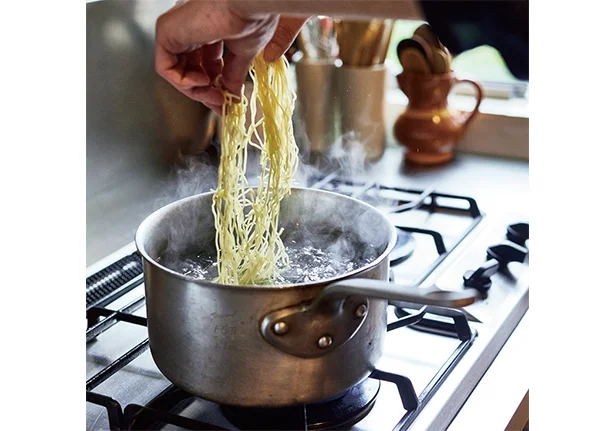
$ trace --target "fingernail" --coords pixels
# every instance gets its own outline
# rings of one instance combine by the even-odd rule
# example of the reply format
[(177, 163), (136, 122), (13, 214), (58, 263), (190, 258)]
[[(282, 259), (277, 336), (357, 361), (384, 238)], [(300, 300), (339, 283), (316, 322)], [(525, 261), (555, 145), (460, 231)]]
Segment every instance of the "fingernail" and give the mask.
[(271, 62), (277, 60), (282, 54), (282, 48), (277, 43), (273, 42), (271, 42), (265, 49), (263, 56), (266, 61)]

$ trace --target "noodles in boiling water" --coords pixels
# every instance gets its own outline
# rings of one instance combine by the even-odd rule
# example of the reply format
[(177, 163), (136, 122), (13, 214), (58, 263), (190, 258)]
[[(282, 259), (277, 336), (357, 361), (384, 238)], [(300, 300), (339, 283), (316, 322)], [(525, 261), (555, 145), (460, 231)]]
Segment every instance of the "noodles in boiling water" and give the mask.
[[(217, 189), (214, 194), (212, 207), (215, 220), (218, 276), (215, 281), (222, 284), (249, 285), (268, 283), (276, 277), (279, 272), (288, 266), (288, 257), (281, 239), (282, 230), (279, 226), (280, 203), (291, 191), (293, 177), (298, 167), (298, 150), (295, 142), (291, 118), (294, 108), (295, 94), (291, 86), (289, 65), (284, 57), (273, 63), (266, 62), (261, 54), (254, 61), (249, 72), (255, 86), (248, 100), (243, 91), (240, 97), (222, 89), (225, 100), (222, 112), (221, 154)], [(260, 149), (261, 172), (258, 186), (251, 189), (245, 176), (248, 144)], [(258, 106), (263, 115), (260, 120), (255, 119)]]

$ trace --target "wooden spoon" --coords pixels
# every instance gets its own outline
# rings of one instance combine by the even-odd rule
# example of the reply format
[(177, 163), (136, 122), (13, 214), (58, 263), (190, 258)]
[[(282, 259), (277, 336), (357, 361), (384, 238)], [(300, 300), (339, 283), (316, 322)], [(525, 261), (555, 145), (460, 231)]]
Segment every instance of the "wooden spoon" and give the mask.
[(408, 48), (401, 51), (400, 61), (402, 65), (404, 71), (412, 73), (421, 74), (429, 74), (432, 72), (431, 68), (429, 64), (422, 53), (418, 50), (414, 48)]
[(396, 20), (386, 20), (384, 32), (378, 51), (377, 55), (374, 61), (374, 64), (381, 64), (385, 61), (389, 47), (392, 35), (392, 31), (395, 21)]
[(447, 54), (443, 50), (439, 49), (433, 49), (433, 57), (432, 68), (434, 73), (439, 74), (445, 74), (450, 71), (449, 62), (449, 58)]
[(361, 53), (365, 44), (364, 40), (371, 21), (338, 20), (340, 21), (335, 21), (335, 28), (337, 36), (339, 49), (339, 57), (346, 66), (356, 66), (360, 64), (361, 60)]
[(384, 28), (384, 22), (376, 20), (371, 20), (361, 37), (359, 48), (359, 59), (358, 66), (367, 66), (371, 65), (377, 48), (379, 39), (382, 37), (382, 32)]
[(436, 34), (432, 28), (429, 24), (423, 24), (415, 30), (414, 35), (422, 38), (426, 42), (433, 48), (438, 48), (442, 49), (443, 48)]
[(430, 66), (433, 61), (433, 54), (431, 48), (422, 40), (406, 39), (399, 42), (397, 46), (397, 54), (401, 63), (401, 53), (405, 50), (411, 48), (418, 50), (423, 56), (427, 61)]

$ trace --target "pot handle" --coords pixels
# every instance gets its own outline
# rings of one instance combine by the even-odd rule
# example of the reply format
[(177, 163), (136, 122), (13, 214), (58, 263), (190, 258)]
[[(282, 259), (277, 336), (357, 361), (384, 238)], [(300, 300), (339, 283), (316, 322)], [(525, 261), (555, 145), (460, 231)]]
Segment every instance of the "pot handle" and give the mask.
[(442, 290), (434, 286), (427, 288), (421, 288), (417, 286), (396, 284), (385, 281), (369, 279), (352, 279), (347, 279), (328, 285), (314, 301), (315, 305), (327, 297), (334, 296), (338, 296), (359, 295), (379, 299), (384, 299), (392, 301), (437, 306), (449, 308), (459, 308), (467, 306), (473, 303), (477, 298), (476, 294), (473, 290), (457, 291), (450, 291)]
[(381, 299), (405, 303), (432, 305), (450, 308), (464, 307), (473, 303), (477, 298), (475, 290), (459, 291), (443, 291), (436, 287), (422, 288), (416, 286), (395, 284), (384, 281), (369, 279), (346, 279), (326, 286), (312, 302), (300, 304), (271, 312), (262, 319), (260, 327), (261, 334), (265, 340), (278, 349), (297, 357), (310, 358), (319, 357), (329, 353), (352, 339), (364, 322), (369, 312), (369, 298)]

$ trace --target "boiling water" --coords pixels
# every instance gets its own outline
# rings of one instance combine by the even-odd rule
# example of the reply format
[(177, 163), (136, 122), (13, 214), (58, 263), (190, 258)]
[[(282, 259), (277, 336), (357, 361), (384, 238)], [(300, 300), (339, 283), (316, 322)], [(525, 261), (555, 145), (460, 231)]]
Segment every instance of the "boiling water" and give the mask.
[[(285, 248), (289, 258), (289, 267), (284, 270), (272, 284), (277, 285), (317, 282), (345, 274), (366, 265), (374, 260), (378, 253), (372, 245), (367, 246), (368, 250), (364, 250), (359, 257), (355, 256), (356, 253), (342, 252), (338, 249), (325, 250), (309, 245), (298, 246), (295, 241), (290, 241)], [(166, 262), (162, 261), (164, 265), (177, 272), (196, 279), (211, 280), (218, 276), (216, 258), (209, 253), (201, 253), (180, 259), (174, 262)]]

